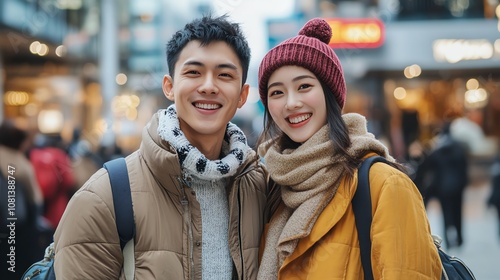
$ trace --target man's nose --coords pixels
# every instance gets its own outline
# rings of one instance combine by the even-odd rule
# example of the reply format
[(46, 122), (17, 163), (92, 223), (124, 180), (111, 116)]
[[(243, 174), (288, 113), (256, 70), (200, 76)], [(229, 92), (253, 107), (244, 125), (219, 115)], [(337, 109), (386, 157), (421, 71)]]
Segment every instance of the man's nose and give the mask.
[(202, 85), (198, 88), (198, 92), (202, 94), (217, 94), (218, 92), (218, 88), (212, 76), (206, 76), (204, 80), (203, 81)]

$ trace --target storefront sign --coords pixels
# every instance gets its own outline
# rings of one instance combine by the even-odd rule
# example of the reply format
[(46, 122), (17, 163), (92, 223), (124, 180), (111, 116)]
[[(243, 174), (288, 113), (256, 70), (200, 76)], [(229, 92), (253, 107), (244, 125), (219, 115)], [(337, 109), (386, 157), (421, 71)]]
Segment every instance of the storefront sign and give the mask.
[(324, 19), (328, 22), (332, 29), (332, 37), (329, 44), (332, 48), (378, 48), (383, 44), (385, 35), (383, 22), (377, 19)]
[(443, 62), (456, 63), (463, 60), (484, 60), (492, 58), (494, 54), (494, 48), (492, 43), (485, 39), (468, 40), (462, 39), (441, 39), (434, 41), (433, 47), (433, 54), (436, 61)]

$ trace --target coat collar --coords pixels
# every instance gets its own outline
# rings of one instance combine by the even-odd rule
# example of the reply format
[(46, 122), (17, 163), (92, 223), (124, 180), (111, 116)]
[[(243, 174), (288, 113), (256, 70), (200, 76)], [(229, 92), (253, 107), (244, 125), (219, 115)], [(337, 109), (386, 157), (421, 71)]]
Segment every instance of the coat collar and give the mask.
[(162, 187), (178, 195), (180, 194), (179, 182), (177, 178), (181, 178), (181, 170), (178, 158), (174, 148), (167, 142), (161, 139), (157, 131), (159, 118), (155, 113), (150, 121), (143, 130), (142, 135), (142, 142), (139, 151), (140, 156), (144, 159), (145, 163), (153, 176)]

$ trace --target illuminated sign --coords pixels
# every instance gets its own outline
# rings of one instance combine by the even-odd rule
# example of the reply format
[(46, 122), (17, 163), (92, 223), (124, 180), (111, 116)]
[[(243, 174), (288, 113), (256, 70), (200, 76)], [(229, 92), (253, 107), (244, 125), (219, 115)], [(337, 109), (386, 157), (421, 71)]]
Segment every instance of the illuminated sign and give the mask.
[(332, 37), (328, 45), (333, 48), (375, 48), (379, 47), (383, 44), (385, 35), (382, 21), (375, 19), (342, 19), (324, 19), (328, 22), (332, 29)]
[(495, 50), (495, 46), (486, 39), (474, 39), (470, 40), (462, 39), (440, 39), (433, 42), (433, 54), (436, 61), (454, 63), (465, 60), (485, 60), (490, 59), (494, 56)]

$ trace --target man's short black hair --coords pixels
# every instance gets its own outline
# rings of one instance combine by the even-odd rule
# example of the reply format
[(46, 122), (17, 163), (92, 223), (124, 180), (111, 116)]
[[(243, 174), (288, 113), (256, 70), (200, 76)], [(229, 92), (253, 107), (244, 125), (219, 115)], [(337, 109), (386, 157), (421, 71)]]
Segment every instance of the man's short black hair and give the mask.
[(213, 42), (222, 41), (226, 43), (234, 50), (238, 57), (243, 68), (242, 85), (246, 82), (250, 59), (250, 49), (247, 41), (240, 28), (239, 24), (230, 22), (227, 15), (223, 15), (215, 18), (211, 15), (206, 15), (201, 18), (196, 19), (185, 25), (185, 27), (174, 34), (167, 44), (167, 60), (170, 76), (174, 77), (175, 65), (183, 48), (190, 42), (194, 40), (200, 41), (201, 46), (205, 46)]

